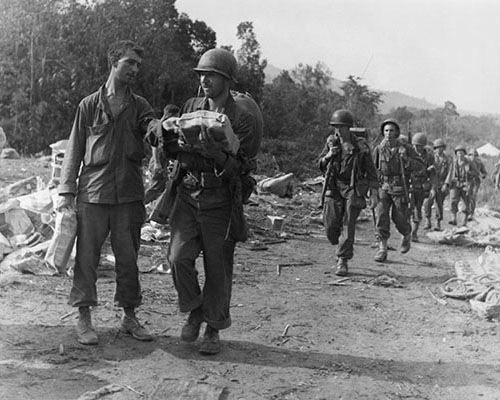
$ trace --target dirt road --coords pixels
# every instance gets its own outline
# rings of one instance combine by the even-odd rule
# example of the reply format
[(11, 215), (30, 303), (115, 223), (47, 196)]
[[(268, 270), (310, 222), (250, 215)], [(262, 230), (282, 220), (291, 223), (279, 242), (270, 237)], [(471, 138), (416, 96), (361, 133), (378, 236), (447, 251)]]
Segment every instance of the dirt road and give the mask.
[[(474, 314), (465, 301), (449, 299), (440, 302), (439, 285), (454, 275), (453, 265), (456, 260), (477, 257), (482, 250), (436, 245), (423, 238), (405, 257), (398, 252), (399, 235), (394, 234), (388, 243), (397, 250), (389, 252), (389, 261), (383, 264), (374, 262), (373, 231), (369, 221), (359, 222), (355, 254), (348, 278), (340, 280), (332, 272), (334, 248), (328, 244), (309, 200), (315, 194), (278, 202), (270, 197), (258, 201), (258, 207), (247, 208), (255, 239), (268, 248), (259, 250), (248, 242), (237, 247), (232, 306), (233, 326), (221, 334), (224, 349), (219, 355), (206, 357), (198, 353), (198, 343), (184, 344), (178, 338), (185, 317), (177, 312), (176, 296), (170, 275), (149, 271), (160, 262), (166, 251), (161, 245), (148, 243), (142, 246), (140, 264), (145, 301), (138, 314), (156, 336), (152, 343), (141, 343), (118, 333), (120, 310), (113, 306), (114, 277), (111, 269), (103, 264), (98, 285), (100, 304), (93, 313), (100, 340), (99, 346), (87, 347), (78, 344), (74, 335), (75, 313), (66, 303), (70, 285), (70, 278), (21, 275), (5, 276), (0, 291), (0, 399), (70, 400), (75, 399), (129, 400), (144, 399), (356, 399), (430, 399), (435, 400), (500, 399), (500, 368), (499, 323), (482, 320)], [(265, 215), (286, 215), (285, 241), (268, 242), (272, 237), (265, 227)], [(277, 264), (293, 264), (283, 267), (277, 274)]]

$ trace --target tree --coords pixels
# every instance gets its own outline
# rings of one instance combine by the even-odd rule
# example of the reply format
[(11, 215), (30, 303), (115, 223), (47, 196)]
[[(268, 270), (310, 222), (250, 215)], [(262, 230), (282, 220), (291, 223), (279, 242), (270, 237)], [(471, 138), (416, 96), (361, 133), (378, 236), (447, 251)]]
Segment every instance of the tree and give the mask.
[(382, 93), (377, 91), (371, 91), (368, 86), (360, 84), (361, 78), (350, 75), (341, 87), (344, 94), (346, 108), (350, 110), (354, 115), (357, 122), (360, 126), (369, 126), (373, 124), (378, 111), (378, 106), (382, 101), (381, 99)]
[(215, 47), (215, 32), (203, 22), (190, 20), (186, 14), (179, 15), (175, 7), (175, 0), (89, 0), (85, 2), (78, 0), (11, 0), (0, 3), (0, 124), (6, 129), (10, 145), (26, 154), (31, 154), (48, 149), (48, 144), (68, 136), (76, 107), (83, 97), (96, 90), (105, 80), (109, 71), (106, 53), (111, 42), (122, 39), (134, 40), (145, 48), (143, 68), (134, 90), (148, 99), (159, 112), (166, 103), (182, 104), (186, 99), (196, 93), (197, 83), (193, 69), (199, 57), (206, 49)]
[(264, 69), (267, 65), (267, 61), (261, 59), (260, 45), (257, 40), (253, 28), (253, 23), (247, 21), (239, 24), (237, 28), (237, 38), (242, 41), (241, 47), (237, 50), (236, 55), (239, 66), (236, 88), (240, 91), (245, 92), (249, 92), (258, 104), (262, 99), (262, 95), (265, 79)]

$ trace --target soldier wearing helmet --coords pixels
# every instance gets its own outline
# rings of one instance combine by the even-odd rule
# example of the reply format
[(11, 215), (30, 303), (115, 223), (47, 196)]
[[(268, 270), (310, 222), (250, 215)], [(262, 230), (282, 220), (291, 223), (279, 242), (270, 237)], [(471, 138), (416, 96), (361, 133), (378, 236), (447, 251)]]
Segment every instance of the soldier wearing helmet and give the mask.
[(422, 162), (411, 145), (400, 140), (400, 128), (398, 122), (393, 119), (387, 119), (381, 123), (381, 133), (384, 137), (383, 141), (374, 149), (374, 162), (378, 171), (379, 187), (379, 201), (376, 205), (375, 209), (377, 237), (379, 242), (379, 248), (375, 256), (375, 261), (382, 262), (387, 259), (387, 243), (390, 236), (390, 220), (391, 216), (396, 228), (402, 236), (400, 252), (404, 253), (409, 252), (411, 245), (411, 232), (409, 198), (409, 181), (411, 173), (422, 167)]
[[(247, 232), (243, 211), (242, 184), (256, 168), (256, 159), (262, 136), (262, 121), (258, 104), (236, 101), (230, 90), (231, 83), (236, 80), (237, 64), (235, 58), (228, 50), (212, 49), (203, 54), (194, 70), (198, 73), (203, 96), (190, 98), (181, 108), (180, 115), (195, 113), (205, 115), (199, 111), (209, 111), (224, 114), (230, 122), (230, 126), (239, 140), (239, 149), (236, 155), (224, 150), (209, 134), (208, 129), (200, 126), (200, 137), (201, 151), (182, 147), (177, 140), (168, 140), (167, 149), (168, 155), (176, 160), (177, 173), (173, 181), (177, 182), (175, 200), (169, 215), (171, 238), (168, 254), (179, 302), (180, 311), (190, 313), (181, 333), (181, 341), (194, 342), (198, 338), (202, 324), (206, 322), (206, 329), (199, 350), (201, 354), (217, 354), (220, 350), (219, 330), (228, 328), (231, 324), (230, 310), (235, 242), (247, 240)], [(204, 287), (200, 287), (195, 262), (202, 250), (205, 274)]]
[[(353, 257), (353, 248), (355, 236), (355, 224), (361, 210), (366, 207), (365, 197), (370, 187), (372, 196), (377, 196), (377, 177), (369, 146), (365, 138), (356, 136), (351, 130), (354, 123), (354, 118), (350, 111), (341, 108), (333, 113), (330, 124), (334, 132), (328, 136), (324, 148), (319, 157), (319, 168), (325, 175), (325, 181), (322, 195), (323, 221), (328, 239), (332, 245), (338, 245), (336, 252), (337, 261), (335, 273), (340, 276), (345, 276), (348, 272), (348, 260)], [(346, 235), (339, 241), (345, 220), (346, 222)]]
[(412, 144), (417, 154), (422, 163), (421, 167), (411, 172), (410, 179), (410, 192), (412, 212), (412, 241), (418, 242), (418, 230), (422, 217), (422, 208), (427, 198), (435, 192), (436, 183), (435, 174), (434, 158), (431, 150), (426, 147), (427, 143), (427, 138), (426, 134), (422, 132), (418, 132), (413, 135), (412, 140)]
[(433, 142), (434, 156), (434, 163), (436, 184), (433, 191), (431, 190), (430, 194), (426, 202), (424, 202), (424, 211), (426, 219), (426, 224), (423, 229), (431, 229), (432, 227), (431, 220), (432, 208), (434, 201), (436, 205), (436, 223), (435, 230), (440, 231), (441, 229), (441, 222), (443, 218), (443, 205), (447, 192), (442, 190), (444, 184), (451, 164), (451, 159), (444, 151), (446, 146), (442, 139), (438, 138)]
[(452, 225), (457, 225), (458, 203), (462, 200), (464, 207), (464, 217), (462, 225), (466, 227), (469, 214), (471, 209), (470, 202), (471, 187), (472, 187), (474, 177), (477, 172), (474, 163), (467, 159), (466, 154), (466, 148), (462, 145), (455, 146), (455, 155), (444, 184), (443, 190), (450, 190), (450, 209), (452, 216), (451, 220), (448, 222)]
[(474, 177), (471, 188), (470, 199), (470, 207), (471, 205), (470, 213), (467, 220), (472, 221), (476, 206), (477, 195), (481, 184), (481, 180), (486, 178), (487, 174), (484, 164), (480, 158), (478, 153), (475, 148), (470, 148), (468, 154), (468, 158), (475, 166), (476, 171)]

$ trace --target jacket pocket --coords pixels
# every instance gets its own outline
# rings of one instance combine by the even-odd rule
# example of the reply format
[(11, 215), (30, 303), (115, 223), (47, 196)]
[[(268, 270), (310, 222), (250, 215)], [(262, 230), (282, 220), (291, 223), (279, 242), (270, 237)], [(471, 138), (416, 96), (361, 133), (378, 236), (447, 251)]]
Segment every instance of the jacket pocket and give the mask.
[(85, 165), (93, 167), (108, 164), (111, 151), (109, 143), (110, 139), (109, 130), (110, 124), (106, 124), (104, 125), (88, 126), (88, 134), (86, 140), (86, 149), (84, 159)]

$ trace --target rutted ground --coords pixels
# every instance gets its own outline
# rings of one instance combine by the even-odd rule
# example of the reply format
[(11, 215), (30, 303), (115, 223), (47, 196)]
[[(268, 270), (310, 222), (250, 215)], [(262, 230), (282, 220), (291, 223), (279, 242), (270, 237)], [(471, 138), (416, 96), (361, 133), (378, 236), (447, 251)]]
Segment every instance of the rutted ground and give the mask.
[[(500, 366), (499, 325), (476, 317), (465, 301), (446, 299), (446, 306), (437, 300), (440, 296), (439, 285), (454, 275), (453, 265), (456, 260), (477, 257), (482, 249), (435, 245), (424, 238), (405, 256), (391, 250), (387, 264), (374, 263), (373, 232), (369, 219), (359, 224), (355, 253), (347, 280), (340, 280), (330, 271), (334, 261), (333, 247), (329, 245), (317, 220), (317, 194), (305, 192), (291, 201), (267, 197), (257, 198), (258, 207), (246, 208), (254, 237), (261, 244), (267, 240), (267, 250), (257, 250), (250, 243), (239, 245), (236, 254), (232, 309), (233, 326), (221, 334), (224, 349), (218, 356), (199, 356), (197, 343), (183, 344), (178, 336), (185, 317), (177, 312), (176, 297), (170, 275), (151, 271), (151, 267), (161, 262), (166, 250), (159, 244), (144, 244), (141, 251), (141, 276), (145, 301), (138, 314), (157, 337), (150, 343), (141, 343), (118, 333), (120, 310), (112, 305), (114, 283), (113, 272), (103, 264), (98, 286), (101, 305), (92, 312), (101, 341), (95, 348), (78, 345), (74, 333), (75, 315), (66, 303), (71, 281), (68, 277), (13, 276), (5, 280), (0, 292), (0, 399), (6, 399), (212, 399), (500, 399)], [(286, 240), (271, 242), (265, 216), (272, 213), (286, 216)], [(382, 274), (393, 278), (404, 287), (375, 285), (391, 281), (378, 279)], [(400, 237), (393, 235), (388, 244), (397, 249)], [(283, 267), (277, 275), (278, 263), (304, 265)]]

